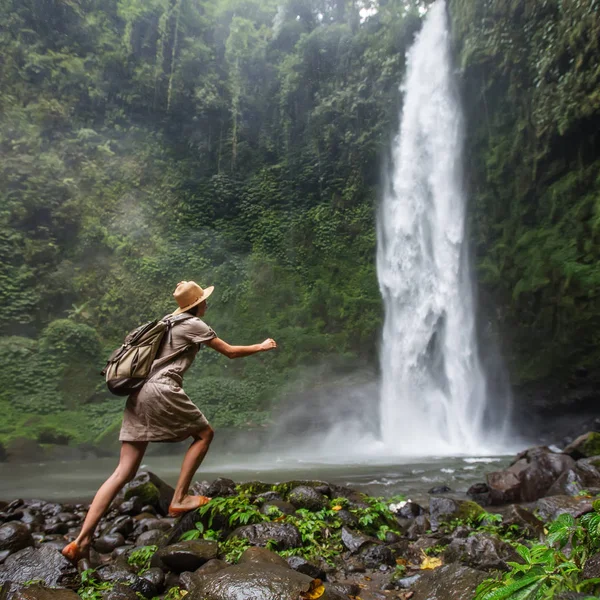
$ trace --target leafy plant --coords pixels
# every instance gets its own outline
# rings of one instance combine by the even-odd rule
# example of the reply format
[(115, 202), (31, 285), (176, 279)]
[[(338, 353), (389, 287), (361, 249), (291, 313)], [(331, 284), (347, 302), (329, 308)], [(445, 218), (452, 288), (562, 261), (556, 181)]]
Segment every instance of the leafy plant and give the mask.
[(150, 545), (148, 546), (143, 546), (133, 551), (128, 558), (128, 563), (133, 566), (137, 567), (138, 571), (138, 574), (141, 574), (150, 568), (150, 564), (151, 560), (158, 548), (156, 545)]
[(113, 588), (114, 583), (108, 582), (100, 582), (94, 577), (95, 571), (94, 569), (89, 569), (81, 572), (81, 585), (77, 592), (80, 597), (84, 600), (102, 600), (103, 593)]

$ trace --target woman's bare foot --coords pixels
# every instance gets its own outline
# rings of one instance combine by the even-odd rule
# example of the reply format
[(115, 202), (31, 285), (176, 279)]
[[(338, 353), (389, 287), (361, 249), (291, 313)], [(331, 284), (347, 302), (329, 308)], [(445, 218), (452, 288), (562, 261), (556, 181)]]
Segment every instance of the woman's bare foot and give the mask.
[(196, 509), (209, 503), (211, 498), (204, 496), (197, 496), (187, 495), (179, 502), (172, 501), (169, 507), (169, 516), (177, 516)]
[(64, 556), (74, 564), (77, 565), (78, 561), (82, 559), (89, 559), (90, 549), (90, 541), (79, 541), (75, 540), (65, 546), (61, 552), (63, 556)]

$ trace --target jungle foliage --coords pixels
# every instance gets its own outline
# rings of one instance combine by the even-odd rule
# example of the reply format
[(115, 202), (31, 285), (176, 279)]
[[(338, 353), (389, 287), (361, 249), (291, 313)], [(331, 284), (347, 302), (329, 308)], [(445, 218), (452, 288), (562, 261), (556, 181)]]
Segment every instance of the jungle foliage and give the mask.
[(600, 4), (595, 0), (486, 0), (481, 2), (451, 0), (450, 4), (464, 87), (465, 108), (469, 125), (467, 140), (467, 171), (470, 182), (472, 232), (484, 308), (503, 338), (505, 351), (516, 383), (554, 376), (564, 380), (577, 371), (598, 373), (600, 317), (600, 66)]
[(39, 437), (42, 423), (74, 442), (91, 441), (119, 417), (120, 401), (107, 398), (98, 374), (108, 353), (135, 325), (173, 311), (172, 291), (183, 278), (217, 286), (205, 319), (230, 344), (257, 343), (272, 335), (280, 343), (278, 352), (233, 362), (205, 350), (188, 377), (190, 393), (216, 425), (257, 425), (265, 421), (281, 386), (293, 380), (295, 369), (333, 360), (349, 365), (375, 361), (381, 310), (374, 263), (375, 241), (374, 213), (381, 159), (387, 151), (397, 115), (405, 52), (420, 24), (417, 0), (388, 2), (368, 19), (360, 18), (360, 3), (346, 0), (217, 0), (0, 0), (2, 66), (0, 73), (0, 344), (2, 363), (0, 405), (4, 413), (0, 442), (23, 432)]

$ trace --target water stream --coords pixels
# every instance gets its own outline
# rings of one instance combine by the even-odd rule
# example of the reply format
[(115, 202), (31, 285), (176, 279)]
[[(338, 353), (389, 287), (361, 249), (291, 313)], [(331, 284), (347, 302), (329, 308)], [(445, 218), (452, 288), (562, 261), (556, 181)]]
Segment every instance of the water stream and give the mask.
[(385, 308), (381, 361), (382, 373), (380, 415), (382, 441), (388, 452), (403, 456), (445, 454), (494, 453), (500, 449), (506, 423), (497, 420), (491, 425), (484, 423), (489, 400), (477, 346), (474, 305), (465, 228), (466, 199), (462, 184), (463, 120), (453, 76), (448, 19), (444, 0), (438, 0), (429, 10), (422, 29), (408, 54), (400, 132), (393, 144), (393, 163), (378, 222), (378, 275)]

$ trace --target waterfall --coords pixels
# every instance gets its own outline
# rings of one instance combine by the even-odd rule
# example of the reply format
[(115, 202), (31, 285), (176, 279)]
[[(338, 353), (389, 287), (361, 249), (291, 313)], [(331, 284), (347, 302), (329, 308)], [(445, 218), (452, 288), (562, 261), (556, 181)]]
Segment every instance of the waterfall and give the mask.
[(497, 451), (499, 446), (494, 443), (494, 432), (500, 433), (506, 423), (484, 424), (487, 400), (486, 381), (479, 359), (465, 224), (466, 200), (462, 185), (463, 122), (457, 91), (454, 87), (448, 21), (444, 0), (437, 0), (428, 11), (423, 27), (407, 55), (407, 73), (402, 90), (404, 97), (400, 131), (393, 145), (391, 170), (379, 214), (377, 268), (385, 309), (381, 359), (382, 376), (380, 414), (382, 441), (389, 452), (399, 455), (465, 454)]

